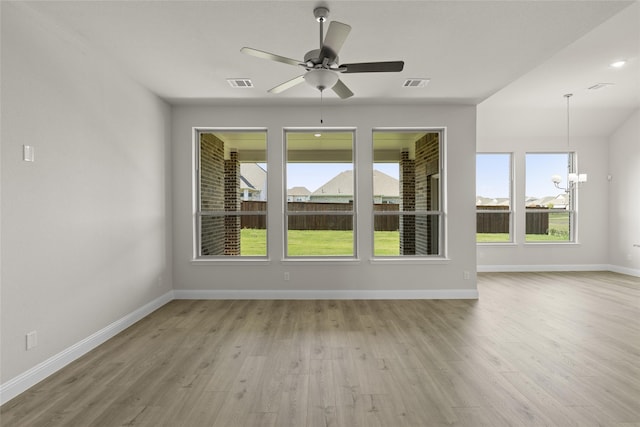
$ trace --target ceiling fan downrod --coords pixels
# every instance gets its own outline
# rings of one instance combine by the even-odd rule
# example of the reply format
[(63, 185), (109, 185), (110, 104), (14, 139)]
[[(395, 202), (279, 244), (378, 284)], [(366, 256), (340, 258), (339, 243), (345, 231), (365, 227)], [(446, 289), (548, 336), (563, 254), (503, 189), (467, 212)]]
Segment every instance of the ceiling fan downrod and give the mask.
[(329, 15), (329, 10), (324, 7), (318, 7), (314, 9), (314, 15), (316, 19), (319, 23), (320, 29), (319, 36), (319, 49), (322, 50), (323, 46), (323, 41), (324, 37), (323, 26), (324, 23), (327, 19)]

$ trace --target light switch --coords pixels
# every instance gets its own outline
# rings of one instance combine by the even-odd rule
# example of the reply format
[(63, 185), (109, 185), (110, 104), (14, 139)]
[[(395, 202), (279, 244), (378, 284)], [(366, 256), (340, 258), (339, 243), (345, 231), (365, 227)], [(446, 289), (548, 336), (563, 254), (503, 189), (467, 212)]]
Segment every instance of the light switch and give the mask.
[(32, 146), (27, 145), (23, 145), (23, 160), (29, 162), (34, 162), (35, 160), (34, 151), (34, 147)]

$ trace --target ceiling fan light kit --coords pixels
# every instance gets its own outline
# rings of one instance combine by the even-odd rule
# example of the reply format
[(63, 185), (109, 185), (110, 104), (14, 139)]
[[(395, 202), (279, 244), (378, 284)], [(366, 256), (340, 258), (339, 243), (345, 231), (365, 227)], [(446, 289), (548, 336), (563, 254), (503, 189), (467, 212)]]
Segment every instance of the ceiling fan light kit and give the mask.
[(313, 69), (304, 74), (304, 80), (312, 86), (322, 92), (326, 89), (332, 89), (339, 79), (337, 73), (333, 71), (325, 69)]
[(304, 56), (304, 62), (248, 47), (243, 47), (240, 52), (257, 57), (296, 66), (301, 66), (306, 70), (305, 74), (298, 76), (272, 88), (268, 92), (276, 94), (284, 91), (301, 83), (306, 82), (322, 93), (325, 89), (332, 89), (340, 98), (345, 99), (354, 95), (352, 91), (339, 79), (339, 73), (399, 72), (403, 70), (404, 61), (369, 62), (365, 63), (340, 64), (338, 54), (352, 28), (348, 25), (335, 21), (330, 22), (326, 35), (324, 35), (323, 23), (327, 21), (329, 10), (325, 7), (316, 7), (313, 14), (320, 26), (320, 48), (309, 51)]

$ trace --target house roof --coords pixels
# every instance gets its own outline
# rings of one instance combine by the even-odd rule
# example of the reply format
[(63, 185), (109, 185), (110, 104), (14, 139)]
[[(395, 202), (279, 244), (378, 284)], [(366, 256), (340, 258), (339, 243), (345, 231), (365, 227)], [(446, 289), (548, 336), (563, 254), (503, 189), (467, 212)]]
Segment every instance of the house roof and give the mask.
[(311, 191), (306, 188), (307, 187), (301, 186), (297, 186), (287, 190), (287, 195), (292, 196), (307, 196), (311, 195)]
[[(353, 195), (353, 170), (348, 170), (340, 173), (331, 179), (311, 194), (314, 196), (338, 196)], [(399, 181), (392, 177), (377, 170), (373, 170), (373, 190), (375, 196), (399, 197)]]
[(263, 191), (266, 185), (267, 175), (266, 170), (256, 163), (240, 163), (241, 177), (241, 183), (240, 185), (241, 189), (246, 188), (254, 190), (259, 191)]
[(526, 206), (549, 206), (550, 204), (556, 206), (566, 206), (569, 202), (568, 194), (563, 193), (553, 196), (547, 196), (540, 198), (527, 198), (526, 202)]

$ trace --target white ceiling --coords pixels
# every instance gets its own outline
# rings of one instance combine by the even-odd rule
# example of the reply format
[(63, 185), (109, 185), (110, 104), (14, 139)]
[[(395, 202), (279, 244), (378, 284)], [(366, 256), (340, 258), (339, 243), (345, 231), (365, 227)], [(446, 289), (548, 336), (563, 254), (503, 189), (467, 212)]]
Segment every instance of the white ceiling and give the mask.
[[(350, 24), (352, 30), (340, 53), (341, 63), (398, 60), (406, 61), (403, 73), (343, 74), (342, 79), (356, 95), (343, 101), (328, 92), (324, 102), (337, 104), (380, 103), (479, 103), (488, 99), (488, 110), (502, 107), (557, 108), (567, 90), (578, 92), (596, 82), (615, 82), (616, 86), (602, 90), (591, 98), (589, 107), (628, 111), (639, 107), (640, 5), (637, 1), (339, 1), (54, 1), (28, 2), (30, 7), (70, 30), (95, 51), (108, 57), (140, 83), (171, 103), (206, 103), (301, 104), (317, 102), (319, 93), (305, 83), (278, 95), (266, 93), (269, 88), (303, 73), (303, 69), (241, 54), (240, 47), (247, 46), (298, 59), (319, 45), (319, 29), (312, 10), (319, 5), (329, 6), (330, 19)], [(226, 78), (251, 78), (255, 85), (254, 89), (233, 89), (226, 83)], [(426, 88), (415, 89), (403, 88), (401, 83), (408, 78), (431, 78)], [(630, 60), (625, 69), (612, 71), (607, 65), (619, 56)], [(612, 18), (616, 25), (606, 24)]]

